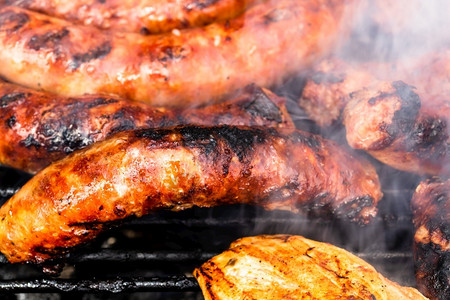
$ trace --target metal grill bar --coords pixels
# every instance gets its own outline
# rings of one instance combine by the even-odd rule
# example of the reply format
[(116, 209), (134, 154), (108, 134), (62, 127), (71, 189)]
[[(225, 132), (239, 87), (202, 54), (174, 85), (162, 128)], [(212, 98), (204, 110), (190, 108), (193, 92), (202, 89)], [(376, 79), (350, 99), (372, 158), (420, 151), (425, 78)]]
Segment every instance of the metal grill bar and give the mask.
[(125, 279), (118, 278), (113, 280), (78, 280), (56, 279), (41, 279), (22, 281), (0, 281), (0, 291), (7, 292), (21, 293), (38, 292), (87, 292), (91, 293), (96, 292), (110, 292), (115, 293), (126, 292), (149, 291), (195, 291), (200, 290), (195, 278), (189, 278), (182, 275), (180, 276), (145, 278)]
[(8, 198), (12, 197), (15, 193), (17, 193), (20, 188), (4, 188), (0, 187), (0, 197), (3, 198)]

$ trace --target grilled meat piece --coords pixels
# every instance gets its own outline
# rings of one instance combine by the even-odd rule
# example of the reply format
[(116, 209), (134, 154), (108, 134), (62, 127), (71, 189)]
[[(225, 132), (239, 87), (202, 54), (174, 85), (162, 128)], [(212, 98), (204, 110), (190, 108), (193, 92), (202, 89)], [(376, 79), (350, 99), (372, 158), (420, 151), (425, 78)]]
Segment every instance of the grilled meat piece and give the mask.
[(373, 167), (363, 159), (358, 159), (344, 151), (333, 142), (311, 134), (291, 129), (280, 129), (261, 127), (243, 127), (225, 126), (211, 127), (183, 126), (163, 129), (145, 129), (122, 132), (70, 155), (42, 170), (23, 186), (0, 210), (0, 249), (11, 262), (40, 262), (62, 255), (74, 247), (90, 240), (117, 221), (133, 216), (142, 216), (158, 209), (182, 210), (193, 206), (206, 207), (238, 203), (259, 205), (267, 209), (279, 209), (302, 213), (310, 216), (335, 217), (364, 224), (370, 222), (377, 210), (376, 206), (382, 196), (377, 175)]
[(0, 81), (0, 158), (0, 163), (14, 167), (31, 173), (35, 173), (51, 163), (78, 149), (83, 148), (114, 133), (130, 129), (164, 127), (192, 123), (206, 125), (255, 125), (279, 127), (295, 127), (285, 107), (285, 99), (278, 97), (269, 91), (253, 85), (249, 86), (229, 101), (201, 108), (181, 110), (174, 109), (156, 108), (144, 103), (132, 102), (120, 98), (102, 95), (88, 95), (80, 97), (68, 98), (45, 92), (40, 92)]
[(208, 261), (194, 271), (194, 275), (199, 283), (205, 299), (343, 299), (427, 299), (414, 288), (403, 287), (389, 280), (376, 271), (371, 265), (345, 250), (329, 244), (310, 240), (300, 236), (282, 235), (260, 236), (242, 238), (232, 243), (229, 249)]
[[(414, 62), (421, 74), (408, 71), (405, 67), (406, 61), (400, 61), (396, 63), (384, 64), (367, 63), (362, 66), (354, 67), (336, 58), (322, 62), (317, 69), (311, 73), (299, 101), (300, 106), (320, 125), (326, 127), (341, 120), (345, 126), (347, 141), (353, 148), (365, 150), (379, 160), (391, 166), (402, 170), (420, 173), (439, 174), (448, 174), (450, 170), (449, 138), (450, 102), (447, 97), (450, 91), (449, 79), (440, 75), (442, 71), (437, 72), (439, 63), (443, 67), (442, 61), (450, 57), (450, 50), (444, 54), (430, 58), (423, 63)], [(394, 78), (408, 78), (415, 86)], [(438, 87), (436, 78), (428, 78), (434, 73), (443, 85)]]
[(20, 0), (2, 0), (0, 4), (4, 3), (40, 12), (86, 25), (92, 25), (104, 29), (109, 29), (127, 32), (138, 32), (144, 34), (154, 34), (179, 29), (206, 25), (217, 21), (229, 19), (241, 14), (247, 7), (265, 0), (216, 0), (212, 1), (190, 0), (171, 0), (167, 1), (155, 0), (131, 0), (127, 1), (119, 0), (110, 0), (106, 1), (88, 0), (75, 1), (37, 0), (26, 1)]
[(208, 26), (183, 30), (166, 34), (143, 36), (139, 34), (105, 31), (72, 23), (16, 7), (6, 6), (0, 8), (0, 75), (12, 82), (69, 96), (78, 96), (88, 93), (110, 93), (134, 100), (140, 100), (158, 106), (169, 106), (188, 107), (218, 100), (251, 83), (267, 87), (281, 82), (288, 76), (307, 67), (327, 50), (338, 38), (338, 23), (347, 1), (327, 0), (280, 0), (255, 5), (240, 17), (220, 23), (214, 23)]
[(424, 181), (418, 186), (412, 200), (413, 221), (416, 232), (414, 238), (414, 254), (416, 278), (419, 290), (431, 299), (436, 300), (445, 300), (450, 299), (450, 196), (450, 179), (445, 180), (435, 179)]

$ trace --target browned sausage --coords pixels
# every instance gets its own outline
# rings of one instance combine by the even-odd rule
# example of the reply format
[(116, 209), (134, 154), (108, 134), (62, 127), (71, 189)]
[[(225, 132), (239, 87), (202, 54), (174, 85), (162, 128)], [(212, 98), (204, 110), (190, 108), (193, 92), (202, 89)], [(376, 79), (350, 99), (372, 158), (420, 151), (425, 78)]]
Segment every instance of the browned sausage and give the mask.
[(101, 1), (95, 0), (67, 1), (45, 0), (3, 0), (4, 3), (36, 11), (86, 25), (91, 25), (101, 28), (129, 32), (138, 32), (145, 34), (167, 32), (173, 29), (177, 29), (200, 26), (235, 17), (244, 12), (247, 7), (252, 5), (256, 2), (261, 2), (266, 0), (163, 0), (105, 0)]
[(203, 104), (210, 101), (217, 100), (251, 83), (266, 87), (282, 82), (285, 78), (307, 67), (325, 52), (330, 51), (332, 44), (338, 37), (339, 20), (346, 3), (350, 1), (322, 0), (280, 0), (259, 4), (252, 7), (243, 15), (232, 20), (203, 27), (183, 30), (165, 34), (144, 36), (132, 33), (114, 33), (83, 26), (78, 26), (63, 20), (50, 17), (16, 7), (8, 6), (0, 8), (0, 75), (11, 81), (30, 87), (55, 92), (69, 96), (78, 96), (87, 93), (110, 93), (135, 100), (140, 100), (159, 106), (174, 106), (183, 107)]
[(40, 262), (62, 255), (74, 247), (92, 239), (116, 221), (133, 216), (140, 216), (159, 209), (181, 210), (194, 206), (207, 207), (226, 204), (244, 203), (260, 205), (267, 209), (282, 209), (314, 216), (334, 217), (361, 223), (369, 223), (378, 211), (376, 207), (382, 195), (376, 171), (365, 159), (357, 159), (340, 148), (334, 143), (317, 136), (292, 129), (279, 129), (263, 127), (236, 127), (224, 125), (217, 127), (186, 126), (162, 129), (145, 129), (122, 132), (70, 155), (44, 169), (36, 175), (0, 209), (0, 250), (12, 262)]
[(80, 97), (67, 98), (46, 92), (41, 92), (0, 81), (0, 150), (0, 163), (14, 167), (31, 173), (35, 173), (51, 163), (78, 149), (83, 148), (112, 134), (117, 132), (131, 129), (161, 127), (191, 123), (207, 125), (218, 125), (222, 124), (237, 125), (257, 125), (279, 127), (295, 127), (284, 105), (285, 100), (266, 90), (253, 85), (248, 87), (229, 101), (201, 108), (181, 110), (160, 108), (156, 108), (144, 103), (131, 102), (121, 98), (102, 95), (88, 95)]

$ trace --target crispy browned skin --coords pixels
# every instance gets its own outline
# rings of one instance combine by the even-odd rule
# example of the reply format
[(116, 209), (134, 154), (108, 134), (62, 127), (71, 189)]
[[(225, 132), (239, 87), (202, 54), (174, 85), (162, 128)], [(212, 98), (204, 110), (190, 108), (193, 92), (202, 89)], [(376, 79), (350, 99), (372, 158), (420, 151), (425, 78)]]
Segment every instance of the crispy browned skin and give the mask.
[(372, 89), (366, 89), (353, 94), (350, 100), (345, 107), (343, 114), (343, 124), (345, 125), (347, 141), (353, 148), (365, 150), (379, 160), (397, 169), (418, 173), (439, 174), (450, 174), (450, 140), (449, 136), (450, 104), (447, 100), (445, 104), (436, 107), (431, 111), (427, 111), (426, 107), (422, 106), (422, 99), (413, 87), (401, 81), (383, 82), (377, 85)]
[(232, 18), (244, 12), (247, 7), (253, 4), (264, 0), (140, 0), (107, 0), (103, 1), (93, 0), (70, 1), (44, 0), (5, 0), (0, 2), (21, 7), (87, 25), (91, 25), (105, 29), (110, 29), (128, 32), (139, 32), (143, 34), (152, 34), (166, 32), (171, 30), (205, 25), (213, 22)]
[[(304, 90), (299, 103), (319, 125), (328, 126), (341, 120), (345, 126), (347, 141), (353, 148), (366, 150), (377, 159), (391, 166), (402, 170), (420, 173), (439, 174), (448, 174), (450, 170), (449, 136), (450, 104), (447, 95), (450, 95), (448, 73), (439, 69), (437, 65), (446, 66), (441, 62), (446, 61), (450, 67), (449, 52), (444, 55), (439, 55), (420, 63), (415, 62), (414, 72), (410, 72), (402, 66), (405, 62), (385, 64), (368, 63), (358, 67), (353, 67), (343, 61), (336, 58), (322, 62), (317, 69), (311, 73)], [(408, 79), (413, 85), (394, 79), (399, 77)], [(436, 78), (429, 75), (434, 73)], [(438, 80), (442, 83), (438, 86)]]
[(415, 269), (418, 289), (431, 299), (440, 300), (445, 300), (450, 299), (450, 191), (450, 179), (444, 180), (435, 178), (435, 179), (422, 182), (417, 188), (411, 203), (413, 214), (413, 220), (416, 232), (414, 238), (414, 251)]
[(169, 209), (180, 210), (194, 206), (207, 207), (225, 204), (245, 203), (260, 205), (267, 209), (282, 209), (314, 216), (334, 217), (361, 223), (369, 223), (376, 213), (376, 206), (382, 195), (376, 171), (367, 161), (353, 157), (332, 142), (317, 136), (291, 129), (280, 129), (261, 127), (234, 127), (230, 126), (208, 127), (185, 126), (166, 129), (146, 129), (122, 132), (70, 155), (54, 163), (37, 174), (0, 209), (0, 249), (11, 262), (39, 262), (62, 255), (73, 247), (90, 240), (114, 222), (132, 216), (140, 216), (159, 209)]
[(295, 127), (285, 107), (285, 99), (278, 97), (269, 91), (253, 85), (249, 86), (233, 98), (225, 102), (201, 108), (182, 110), (159, 108), (155, 108), (145, 103), (131, 102), (124, 99), (102, 95), (88, 95), (80, 97), (68, 98), (45, 92), (41, 92), (0, 81), (0, 150), (0, 163), (14, 167), (31, 173), (35, 173), (51, 163), (78, 149), (83, 148), (112, 134), (117, 132), (131, 129), (164, 127), (183, 124), (219, 125), (223, 124), (236, 125), (257, 125), (275, 127)]
[(368, 263), (345, 250), (329, 244), (310, 240), (300, 236), (282, 235), (260, 236), (242, 238), (232, 243), (229, 249), (219, 255), (214, 257), (195, 270), (194, 274), (200, 285), (205, 299), (247, 300), (254, 299), (348, 299), (386, 300), (399, 299), (427, 299), (414, 288), (400, 286), (381, 275)]
[(218, 100), (240, 88), (252, 83), (267, 87), (281, 82), (288, 76), (307, 67), (325, 52), (330, 51), (331, 44), (338, 38), (338, 22), (346, 2), (351, 1), (321, 0), (279, 0), (260, 4), (250, 7), (243, 16), (224, 22), (165, 34), (144, 36), (132, 33), (115, 33), (84, 26), (77, 26), (64, 20), (53, 18), (16, 7), (7, 6), (0, 8), (0, 75), (11, 81), (30, 87), (55, 92), (69, 96), (78, 96), (87, 93), (110, 93), (135, 100), (141, 100), (159, 106), (185, 106), (200, 105), (214, 100)]

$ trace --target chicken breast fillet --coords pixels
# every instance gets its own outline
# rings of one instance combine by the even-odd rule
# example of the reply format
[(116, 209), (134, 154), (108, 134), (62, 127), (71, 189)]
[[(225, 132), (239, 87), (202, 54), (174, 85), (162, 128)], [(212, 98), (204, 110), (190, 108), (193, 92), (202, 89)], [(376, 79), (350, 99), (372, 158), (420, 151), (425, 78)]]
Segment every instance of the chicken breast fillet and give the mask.
[(206, 300), (271, 299), (359, 299), (376, 300), (409, 299), (428, 299), (413, 288), (400, 286), (386, 278), (375, 270), (371, 265), (345, 250), (329, 244), (310, 240), (300, 236), (282, 235), (260, 236), (242, 238), (232, 243), (228, 250), (204, 263), (201, 267), (194, 270), (194, 275), (199, 283)]

